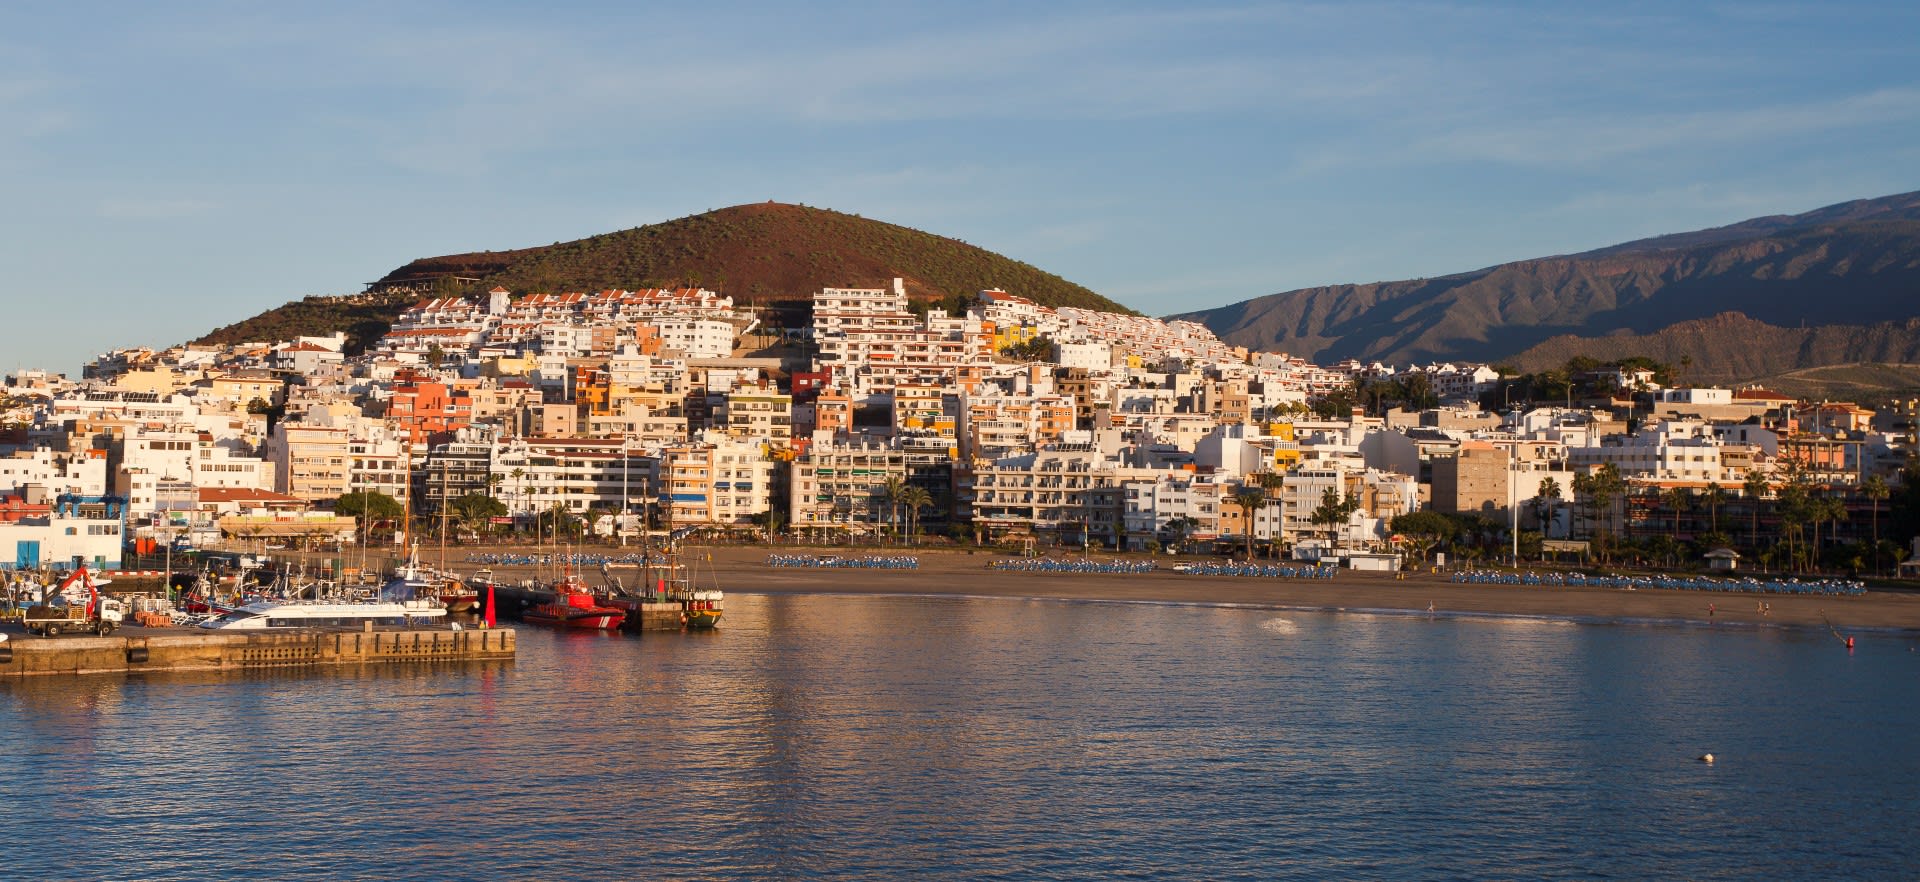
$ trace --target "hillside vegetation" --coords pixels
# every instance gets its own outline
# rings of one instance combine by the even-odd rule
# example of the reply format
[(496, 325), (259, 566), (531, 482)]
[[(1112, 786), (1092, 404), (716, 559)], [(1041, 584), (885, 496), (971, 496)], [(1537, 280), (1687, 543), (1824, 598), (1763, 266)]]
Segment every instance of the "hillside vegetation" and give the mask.
[(831, 210), (772, 202), (732, 207), (656, 224), (547, 246), (496, 252), (476, 252), (418, 259), (392, 271), (371, 286), (372, 291), (407, 290), (406, 294), (381, 298), (365, 310), (320, 298), (296, 302), (211, 333), (205, 342), (276, 340), (361, 327), (361, 335), (389, 323), (419, 292), (472, 293), (502, 285), (517, 294), (686, 285), (701, 285), (733, 297), (737, 303), (780, 308), (799, 321), (812, 294), (823, 287), (880, 287), (902, 277), (910, 296), (919, 301), (957, 304), (983, 289), (1000, 288), (1050, 306), (1070, 306), (1129, 313), (1133, 311), (1054, 274), (955, 239)]

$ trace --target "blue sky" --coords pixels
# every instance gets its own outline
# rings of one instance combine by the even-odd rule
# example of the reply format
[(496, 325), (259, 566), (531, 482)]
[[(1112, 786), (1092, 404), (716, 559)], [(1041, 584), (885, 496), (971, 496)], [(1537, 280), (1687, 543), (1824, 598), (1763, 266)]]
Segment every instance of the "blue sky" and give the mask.
[(9, 321), (0, 325), (0, 366), (73, 370), (94, 352), (125, 345), (169, 345), (307, 293), (348, 293), (415, 256), (544, 244), (767, 198), (827, 207), (949, 235), (1025, 260), (1157, 315), (1312, 285), (1427, 276), (1920, 188), (1920, 22), (1914, 4), (1426, 3), (587, 4), (274, 4), (182, 2), (159, 4), (16, 3), (0, 7), (0, 256)]

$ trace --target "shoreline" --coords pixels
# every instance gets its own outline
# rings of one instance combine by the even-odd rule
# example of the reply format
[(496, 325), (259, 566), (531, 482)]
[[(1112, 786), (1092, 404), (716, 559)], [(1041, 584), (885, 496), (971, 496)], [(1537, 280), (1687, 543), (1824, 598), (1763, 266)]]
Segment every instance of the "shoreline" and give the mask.
[[(1250, 606), (1274, 610), (1426, 615), (1431, 604), (1435, 614), (1457, 617), (1514, 617), (1599, 624), (1680, 624), (1827, 630), (1920, 635), (1920, 592), (1872, 590), (1860, 597), (1813, 596), (1556, 586), (1521, 586), (1455, 583), (1443, 575), (1410, 572), (1403, 581), (1390, 575), (1342, 570), (1333, 580), (1184, 575), (1168, 569), (1177, 558), (1160, 558), (1161, 569), (1145, 574), (1036, 573), (988, 570), (986, 564), (1009, 557), (995, 551), (912, 547), (856, 548), (783, 545), (699, 545), (703, 583), (711, 570), (723, 590), (745, 594), (815, 594), (979, 597)], [(910, 555), (920, 558), (920, 569), (907, 570), (770, 567), (764, 562), (770, 553), (837, 555)], [(447, 549), (447, 568), (465, 576), (484, 566), (464, 559), (470, 553), (553, 553), (556, 549), (517, 545), (467, 546)], [(504, 581), (550, 576), (545, 570), (523, 565), (496, 565), (490, 568)], [(638, 548), (597, 545), (571, 548), (577, 553), (618, 555), (636, 552)], [(308, 552), (295, 557), (320, 558), (330, 555)], [(1761, 602), (1772, 607), (1766, 615), (1757, 608)], [(582, 567), (594, 582), (594, 567)]]
[[(1003, 555), (902, 549), (817, 552), (824, 554), (914, 554), (922, 561), (919, 570), (777, 568), (766, 566), (767, 546), (711, 547), (713, 567), (723, 590), (756, 594), (874, 594), (1190, 604), (1306, 612), (1425, 615), (1465, 618), (1515, 617), (1592, 624), (1688, 625), (1810, 629), (1883, 634), (1920, 633), (1920, 595), (1871, 591), (1860, 597), (1772, 595), (1665, 590), (1463, 584), (1432, 574), (1410, 574), (1403, 581), (1389, 575), (1343, 571), (1331, 580), (1186, 575), (1163, 570), (1142, 574), (1079, 574), (1011, 572), (985, 569)], [(1761, 602), (1771, 606), (1766, 614), (1757, 607)]]

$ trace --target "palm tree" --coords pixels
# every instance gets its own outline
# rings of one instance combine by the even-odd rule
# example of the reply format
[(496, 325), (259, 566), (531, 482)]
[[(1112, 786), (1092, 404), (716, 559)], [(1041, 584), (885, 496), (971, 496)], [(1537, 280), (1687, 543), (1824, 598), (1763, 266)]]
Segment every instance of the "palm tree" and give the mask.
[(1536, 522), (1540, 527), (1543, 537), (1546, 532), (1546, 523), (1549, 511), (1562, 498), (1562, 489), (1557, 480), (1549, 476), (1541, 480), (1535, 500)]
[(1723, 487), (1717, 482), (1708, 482), (1704, 496), (1710, 510), (1710, 532), (1718, 535), (1717, 516), (1717, 508), (1726, 501), (1726, 493)]
[(1750, 534), (1750, 544), (1756, 551), (1758, 548), (1758, 517), (1761, 498), (1770, 492), (1771, 487), (1765, 475), (1756, 468), (1747, 472), (1742, 485), (1742, 493), (1749, 498), (1751, 519)]
[(1327, 487), (1323, 492), (1320, 505), (1310, 515), (1310, 522), (1328, 527), (1330, 543), (1337, 544), (1338, 536), (1337, 526), (1346, 523), (1350, 515), (1358, 509), (1358, 502), (1350, 496), (1343, 497), (1335, 487)]
[(1171, 552), (1176, 554), (1184, 552), (1184, 546), (1188, 536), (1194, 527), (1198, 525), (1198, 521), (1190, 516), (1183, 515), (1170, 518), (1163, 527), (1169, 535), (1169, 542), (1168, 547)]
[(898, 533), (900, 511), (908, 485), (904, 477), (899, 475), (889, 475), (885, 481), (883, 488), (883, 492), (890, 506), (890, 514), (889, 525)]
[(1795, 540), (1803, 531), (1802, 527), (1810, 514), (1806, 488), (1800, 483), (1789, 483), (1781, 485), (1776, 494), (1775, 511), (1780, 521), (1782, 538), (1788, 549), (1789, 566), (1796, 564), (1800, 558), (1795, 549)]
[(1247, 558), (1252, 561), (1254, 555), (1253, 548), (1256, 513), (1267, 504), (1268, 498), (1263, 490), (1253, 487), (1243, 487), (1232, 494), (1233, 501), (1240, 507), (1244, 517)]
[[(1580, 513), (1586, 511), (1598, 512), (1594, 507), (1593, 490), (1594, 481), (1590, 474), (1577, 474), (1572, 478), (1571, 487), (1575, 500), (1574, 513)], [(1591, 516), (1581, 519), (1588, 522), (1580, 525), (1587, 528), (1588, 533), (1591, 529)]]
[(520, 507), (525, 506), (525, 496), (526, 490), (524, 480), (526, 473), (523, 468), (516, 467), (509, 473), (516, 485), (515, 492), (516, 502), (513, 513), (516, 517), (516, 523)]
[(1879, 571), (1878, 562), (1880, 554), (1879, 545), (1880, 541), (1877, 523), (1880, 502), (1888, 498), (1891, 492), (1885, 481), (1878, 474), (1865, 479), (1860, 492), (1870, 500), (1872, 521), (1873, 547), (1874, 551), (1871, 567), (1877, 575)]
[(1663, 501), (1673, 510), (1673, 540), (1677, 547), (1679, 541), (1680, 523), (1683, 512), (1689, 508), (1692, 498), (1691, 492), (1685, 488), (1676, 486), (1668, 490)]
[(922, 508), (931, 506), (933, 502), (931, 495), (924, 487), (909, 485), (901, 492), (900, 502), (908, 508), (909, 521), (908, 526), (908, 534), (910, 538), (917, 537), (919, 525), (919, 512)]
[[(1843, 498), (1836, 496), (1828, 496), (1818, 500), (1818, 512), (1820, 519), (1825, 521), (1831, 525), (1827, 542), (1832, 543), (1838, 531), (1838, 523), (1848, 519), (1848, 513)], [(1820, 549), (1816, 545), (1815, 554), (1815, 564), (1819, 566), (1820, 556)]]

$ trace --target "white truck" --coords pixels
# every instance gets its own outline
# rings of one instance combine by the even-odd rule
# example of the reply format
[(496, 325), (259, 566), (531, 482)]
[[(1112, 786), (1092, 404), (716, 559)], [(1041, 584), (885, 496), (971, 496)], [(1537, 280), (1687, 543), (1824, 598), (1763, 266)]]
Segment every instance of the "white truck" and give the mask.
[[(99, 636), (111, 634), (126, 618), (126, 605), (118, 599), (100, 594), (88, 570), (83, 566), (76, 570), (40, 603), (28, 608), (23, 615), (23, 624), (29, 632), (48, 637), (56, 637), (62, 634), (91, 632)], [(85, 588), (83, 596), (75, 588), (76, 582)]]

